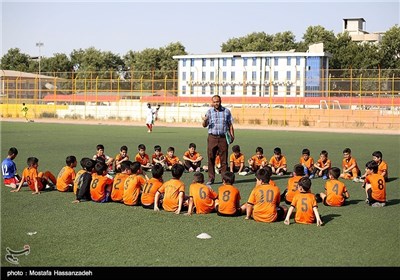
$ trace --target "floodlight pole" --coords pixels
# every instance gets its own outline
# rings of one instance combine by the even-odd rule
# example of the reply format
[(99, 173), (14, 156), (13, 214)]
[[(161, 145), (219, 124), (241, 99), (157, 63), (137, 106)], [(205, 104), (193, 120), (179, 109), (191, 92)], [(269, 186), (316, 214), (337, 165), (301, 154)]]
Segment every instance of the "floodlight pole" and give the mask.
[(39, 41), (39, 42), (36, 43), (36, 45), (39, 49), (39, 71), (38, 88), (38, 93), (39, 103), (41, 99), (41, 76), (40, 78), (41, 74), (41, 47), (44, 46), (44, 43), (43, 43)]

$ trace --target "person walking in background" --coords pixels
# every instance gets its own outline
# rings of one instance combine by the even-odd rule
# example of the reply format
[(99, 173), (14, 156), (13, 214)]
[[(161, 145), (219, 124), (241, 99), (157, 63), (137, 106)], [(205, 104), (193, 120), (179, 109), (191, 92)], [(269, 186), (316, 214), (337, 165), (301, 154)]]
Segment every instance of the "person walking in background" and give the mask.
[(151, 133), (153, 128), (154, 120), (155, 115), (159, 108), (157, 109), (152, 109), (150, 103), (147, 103), (146, 120), (146, 125), (148, 129), (148, 133)]
[[(202, 119), (203, 119), (202, 126), (208, 128), (207, 148), (208, 164), (208, 180), (207, 185), (213, 184), (215, 180), (215, 161), (217, 153), (220, 155), (221, 161), (221, 174), (224, 174), (227, 170), (228, 145), (234, 141), (235, 137), (234, 135), (233, 118), (230, 110), (221, 105), (221, 97), (215, 94), (212, 98), (212, 108), (210, 108)], [(231, 142), (228, 144), (227, 139)]]
[(27, 117), (28, 110), (29, 110), (25, 103), (22, 103), (22, 110), (21, 110), (23, 113), (23, 115), (27, 122), (29, 122), (29, 119)]

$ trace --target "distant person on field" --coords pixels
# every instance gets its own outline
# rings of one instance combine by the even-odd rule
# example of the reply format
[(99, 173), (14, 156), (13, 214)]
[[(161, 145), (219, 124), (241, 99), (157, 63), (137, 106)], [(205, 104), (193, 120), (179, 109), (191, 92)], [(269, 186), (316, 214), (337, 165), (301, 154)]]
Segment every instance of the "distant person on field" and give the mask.
[(342, 169), (342, 173), (339, 178), (348, 179), (353, 179), (354, 182), (359, 182), (359, 176), (361, 176), (361, 173), (359, 168), (358, 167), (356, 159), (352, 157), (351, 150), (350, 148), (345, 148), (343, 151)]
[(172, 176), (173, 178), (165, 182), (159, 189), (156, 193), (155, 198), (154, 207), (154, 211), (160, 211), (158, 204), (162, 195), (163, 195), (162, 207), (165, 211), (172, 212), (179, 215), (181, 211), (187, 210), (187, 198), (185, 195), (185, 186), (184, 182), (180, 180), (184, 172), (185, 168), (182, 164), (174, 164), (171, 169)]
[(246, 212), (246, 203), (240, 205), (241, 196), (239, 189), (234, 186), (235, 180), (235, 173), (228, 171), (223, 174), (222, 179), (223, 184), (218, 189), (218, 200), (216, 206), (217, 215), (222, 216), (227, 216), (227, 217), (244, 215)]
[(329, 179), (328, 178), (328, 174), (329, 170), (331, 167), (331, 162), (329, 158), (328, 160), (328, 153), (326, 150), (322, 150), (320, 153), (320, 157), (316, 163), (314, 164), (314, 168), (313, 173), (308, 177), (311, 179), (315, 178), (316, 177), (321, 177), (325, 180)]
[(350, 196), (344, 183), (338, 180), (340, 173), (340, 169), (336, 167), (332, 167), (329, 171), (329, 180), (325, 184), (325, 192), (319, 193), (321, 194), (316, 194), (317, 202), (323, 202), (324, 205), (329, 206), (342, 206), (345, 204), (345, 200), (349, 198)]
[(24, 113), (22, 113), (24, 118), (29, 122), (29, 120), (27, 116), (28, 110), (29, 110), (25, 103), (22, 103), (22, 110), (20, 110)]
[(17, 148), (13, 147), (12, 147), (8, 150), (8, 154), (7, 157), (3, 160), (1, 165), (2, 169), (3, 182), (5, 186), (10, 187), (14, 190), (16, 188), (18, 183), (20, 182), (21, 178), (18, 174), (16, 165), (14, 161), (18, 154), (18, 152)]
[(115, 156), (114, 163), (114, 173), (121, 172), (121, 163), (125, 161), (129, 161), (128, 148), (126, 145), (124, 145), (120, 147), (120, 152)]
[[(164, 182), (162, 176), (163, 178), (164, 169), (162, 165), (156, 163), (152, 168), (151, 173), (152, 171), (152, 178), (149, 179), (145, 184), (142, 189), (141, 202), (142, 207), (148, 209), (154, 209), (155, 194), (157, 192)], [(158, 207), (161, 207), (162, 196), (158, 201), (159, 202)]]
[(57, 190), (61, 192), (72, 192), (73, 190), (74, 182), (76, 175), (74, 168), (77, 166), (77, 161), (75, 156), (71, 155), (72, 156), (67, 156), (66, 161), (66, 166), (63, 167), (58, 174), (56, 186), (57, 186)]
[(311, 181), (308, 177), (304, 177), (299, 180), (298, 185), (299, 193), (294, 196), (292, 203), (286, 215), (284, 222), (286, 225), (290, 225), (290, 218), (295, 208), (296, 209), (295, 218), (295, 223), (305, 224), (309, 224), (316, 223), (318, 227), (323, 224), (323, 223), (319, 214), (317, 202), (314, 194), (311, 193)]
[(282, 154), (281, 149), (280, 147), (276, 147), (275, 149), (274, 147), (274, 154), (270, 159), (268, 165), (271, 166), (272, 170), (272, 174), (277, 174), (275, 175), (281, 176), (285, 175), (287, 171), (287, 162), (286, 157)]
[(365, 187), (366, 197), (367, 195), (366, 203), (373, 207), (382, 207), (386, 205), (386, 183), (384, 177), (378, 173), (378, 164), (373, 160), (366, 163), (366, 170)]
[(204, 184), (204, 175), (200, 172), (195, 172), (193, 178), (192, 184), (189, 187), (188, 211), (186, 215), (190, 215), (194, 212), (197, 214), (207, 214), (215, 211), (215, 206), (218, 195), (211, 187)]
[(151, 133), (153, 129), (153, 127), (155, 115), (158, 110), (159, 109), (155, 109), (151, 108), (151, 104), (149, 103), (147, 103), (146, 116), (146, 125), (148, 129), (148, 133)]
[(100, 159), (106, 163), (107, 167), (107, 173), (110, 174), (114, 174), (113, 165), (114, 159), (105, 154), (105, 148), (103, 144), (98, 144), (96, 147), (96, 153), (93, 157), (93, 159), (97, 161), (99, 159)]
[(246, 219), (253, 219), (258, 222), (264, 222), (268, 223), (278, 221), (283, 221), (286, 213), (286, 207), (280, 206), (280, 190), (277, 186), (273, 186), (269, 184), (270, 177), (268, 172), (264, 169), (259, 169), (256, 173), (256, 185), (252, 191), (247, 202), (246, 211)]
[(165, 156), (165, 162), (166, 164), (165, 169), (170, 171), (171, 170), (173, 165), (178, 164), (184, 165), (183, 164), (180, 160), (178, 156), (175, 155), (175, 149), (174, 147), (170, 147), (167, 149), (167, 153)]
[(261, 169), (265, 166), (267, 165), (267, 160), (265, 156), (263, 154), (263, 148), (261, 147), (257, 147), (256, 150), (256, 154), (251, 157), (248, 161), (249, 166), (249, 170), (248, 173), (254, 173)]
[(293, 177), (290, 177), (287, 183), (287, 186), (285, 190), (282, 194), (281, 196), (281, 200), (284, 200), (287, 205), (291, 205), (293, 199), (296, 194), (299, 193), (298, 188), (298, 183), (300, 179), (304, 176), (304, 167), (300, 164), (296, 164), (293, 169)]
[(80, 162), (83, 172), (78, 172), (75, 180), (74, 189), (76, 183), (76, 189), (75, 193), (76, 195), (76, 199), (71, 203), (76, 203), (88, 201), (91, 201), (90, 187), (92, 179), (92, 176), (96, 162), (95, 160), (88, 158), (83, 158)]
[(200, 172), (201, 162), (203, 158), (203, 157), (200, 153), (196, 151), (196, 144), (194, 143), (190, 143), (188, 149), (184, 154), (183, 157), (185, 169), (190, 172)]
[(28, 186), (33, 192), (32, 194), (39, 194), (43, 190), (51, 190), (55, 189), (55, 185), (57, 180), (53, 174), (49, 171), (41, 172), (38, 171), (39, 159), (35, 157), (29, 157), (27, 160), (28, 167), (24, 168), (22, 176), (17, 189), (10, 190), (13, 192), (19, 192), (25, 181)]
[(302, 166), (303, 166), (304, 170), (304, 175), (307, 177), (314, 173), (314, 161), (313, 157), (310, 156), (310, 150), (306, 148), (305, 147), (302, 151), (302, 156), (301, 156), (299, 161)]

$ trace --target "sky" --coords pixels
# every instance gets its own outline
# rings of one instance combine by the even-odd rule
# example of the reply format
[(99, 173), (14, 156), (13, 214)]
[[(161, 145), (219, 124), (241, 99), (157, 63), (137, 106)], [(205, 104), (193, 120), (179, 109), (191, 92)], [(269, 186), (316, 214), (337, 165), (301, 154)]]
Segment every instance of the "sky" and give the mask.
[[(297, 42), (302, 40), (303, 35), (309, 26), (320, 26), (337, 34), (343, 32), (343, 18), (365, 18), (364, 30), (371, 33), (386, 31), (400, 22), (400, 0), (387, 0), (287, 1), (258, 0), (248, 1), (239, 0), (223, 1), (132, 1), (107, 1), (103, 0), (67, 1), (1, 0), (1, 56), (5, 55), (10, 48), (19, 48), (22, 53), (32, 56), (39, 56), (50, 57), (58, 53), (70, 55), (73, 50), (85, 49), (93, 47), (101, 51), (108, 51), (123, 56), (129, 51), (140, 52), (147, 48), (159, 49), (173, 43), (180, 42), (189, 54), (197, 54), (220, 53), (222, 44), (230, 39), (242, 37), (254, 32), (262, 32), (273, 35), (279, 32), (292, 31)], [(44, 44), (40, 47), (36, 46), (39, 42)]]

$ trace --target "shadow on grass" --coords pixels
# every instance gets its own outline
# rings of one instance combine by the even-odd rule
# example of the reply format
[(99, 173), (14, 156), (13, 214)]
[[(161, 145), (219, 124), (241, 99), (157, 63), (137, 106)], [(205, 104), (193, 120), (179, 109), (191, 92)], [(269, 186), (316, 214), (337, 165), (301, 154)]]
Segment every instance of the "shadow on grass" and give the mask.
[(392, 206), (400, 203), (400, 199), (391, 199), (393, 200), (388, 200), (386, 204), (386, 206)]
[(331, 221), (336, 217), (340, 217), (342, 215), (336, 214), (329, 214), (327, 215), (321, 215), (321, 218), (323, 222), (323, 224), (326, 224)]
[(366, 201), (364, 200), (346, 200), (345, 205), (348, 205), (357, 204), (363, 201)]
[(256, 179), (253, 175), (253, 177), (245, 179), (239, 180), (241, 179), (235, 179), (235, 183), (246, 183), (253, 182), (255, 185), (256, 181)]
[(395, 181), (399, 178), (395, 177), (390, 177), (392, 178), (388, 178), (387, 182), (390, 182)]

